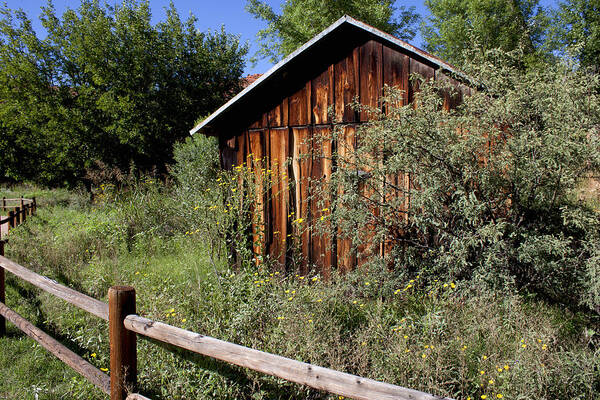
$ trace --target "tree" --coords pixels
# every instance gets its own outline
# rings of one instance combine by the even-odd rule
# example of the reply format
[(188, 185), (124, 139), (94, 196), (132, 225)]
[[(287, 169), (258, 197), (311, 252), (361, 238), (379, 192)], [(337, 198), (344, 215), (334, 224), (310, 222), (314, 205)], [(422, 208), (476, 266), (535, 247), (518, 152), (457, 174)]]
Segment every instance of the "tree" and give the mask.
[(511, 51), (520, 48), (528, 62), (533, 62), (540, 56), (547, 24), (546, 14), (539, 5), (539, 0), (426, 0), (426, 4), (432, 14), (422, 25), (422, 32), (426, 45), (427, 50), (452, 63), (460, 66), (464, 61), (464, 50), (472, 49), (475, 45), (486, 50), (497, 48), (507, 51)]
[(61, 17), (57, 16), (51, 1), (43, 8), (42, 23), (49, 36), (40, 40), (24, 12), (2, 8), (0, 26), (0, 128), (6, 133), (0, 141), (0, 150), (7, 151), (8, 157), (2, 157), (2, 174), (16, 180), (29, 179), (53, 185), (76, 183), (97, 160), (110, 167), (128, 170), (131, 165), (143, 171), (155, 168), (162, 172), (171, 161), (173, 143), (185, 137), (197, 116), (211, 112), (238, 89), (247, 47), (240, 44), (238, 38), (223, 31), (203, 33), (195, 29), (196, 18), (191, 16), (185, 21), (181, 20), (173, 4), (168, 8), (166, 20), (152, 26), (149, 1), (126, 0), (115, 7), (101, 6), (97, 0), (84, 0), (77, 10), (67, 10)]
[[(264, 0), (248, 0), (246, 10), (257, 18), (267, 22), (269, 27), (259, 31), (257, 36), (261, 46), (258, 55), (276, 62), (288, 55), (345, 14), (353, 17), (391, 34), (406, 40), (412, 39), (416, 32), (416, 24), (419, 18), (414, 11), (414, 7), (406, 8), (402, 6), (398, 9), (394, 6), (395, 0), (287, 0), (283, 6), (281, 14), (277, 14)], [(395, 11), (399, 11), (399, 17), (394, 17)]]
[(552, 39), (554, 47), (565, 52), (572, 53), (583, 67), (591, 67), (597, 70), (600, 63), (600, 0), (568, 0), (559, 4), (559, 9), (555, 12), (553, 25)]

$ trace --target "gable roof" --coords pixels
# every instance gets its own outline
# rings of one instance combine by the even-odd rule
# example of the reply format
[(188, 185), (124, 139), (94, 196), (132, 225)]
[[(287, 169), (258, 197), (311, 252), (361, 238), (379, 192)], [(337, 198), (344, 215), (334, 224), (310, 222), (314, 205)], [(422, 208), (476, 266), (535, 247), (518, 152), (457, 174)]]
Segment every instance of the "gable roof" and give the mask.
[(326, 57), (340, 47), (344, 47), (344, 43), (355, 43), (359, 40), (375, 39), (393, 48), (399, 48), (413, 56), (468, 81), (467, 77), (453, 66), (434, 56), (404, 41), (349, 16), (345, 15), (331, 25), (277, 64), (196, 126), (190, 131), (192, 135), (199, 131), (212, 131), (216, 126), (230, 125), (233, 117), (237, 118), (239, 112), (247, 108), (254, 108), (257, 100), (265, 100), (265, 96), (270, 90), (279, 89), (286, 86), (285, 80), (297, 73), (310, 73), (311, 67), (319, 64), (319, 57)]

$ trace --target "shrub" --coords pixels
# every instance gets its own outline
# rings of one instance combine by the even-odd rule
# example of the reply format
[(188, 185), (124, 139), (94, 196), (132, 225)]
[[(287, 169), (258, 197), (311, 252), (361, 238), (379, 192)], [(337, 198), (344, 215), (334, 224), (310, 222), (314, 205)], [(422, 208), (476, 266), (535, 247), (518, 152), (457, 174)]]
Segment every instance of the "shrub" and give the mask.
[(385, 262), (388, 266), (458, 279), (474, 279), (499, 287), (512, 282), (529, 291), (572, 305), (583, 305), (600, 310), (597, 261), (600, 250), (599, 221), (593, 204), (578, 200), (578, 188), (600, 164), (598, 76), (560, 66), (549, 66), (543, 70), (521, 72), (507, 67), (506, 54), (496, 54), (496, 63), (474, 63), (468, 70), (482, 88), (465, 97), (461, 105), (451, 110), (444, 109), (442, 91), (457, 97), (456, 88), (445, 80), (421, 82), (413, 104), (398, 107), (404, 94), (390, 88), (384, 100), (384, 112), (371, 110), (374, 120), (356, 132), (357, 147), (343, 148), (345, 129), (337, 129), (335, 139), (339, 145), (336, 160), (338, 167), (329, 190), (335, 190), (331, 225), (353, 240), (354, 248), (375, 263), (381, 263), (380, 253), (372, 248), (385, 244)]
[[(198, 235), (204, 238), (210, 249), (211, 259), (214, 254), (218, 258), (223, 255), (229, 256), (231, 262), (236, 264), (238, 268), (242, 266), (250, 266), (253, 262), (262, 257), (258, 243), (264, 239), (262, 231), (256, 227), (265, 223), (261, 218), (261, 204), (266, 201), (264, 193), (268, 193), (272, 177), (259, 166), (253, 169), (246, 164), (238, 165), (228, 171), (219, 169), (218, 148), (216, 138), (197, 135), (176, 147), (174, 152), (176, 163), (172, 168), (172, 173), (177, 183), (175, 196), (178, 202), (178, 213), (185, 222), (186, 234)], [(254, 160), (248, 159), (248, 163), (262, 164), (264, 160)], [(252, 233), (253, 225), (256, 231)]]

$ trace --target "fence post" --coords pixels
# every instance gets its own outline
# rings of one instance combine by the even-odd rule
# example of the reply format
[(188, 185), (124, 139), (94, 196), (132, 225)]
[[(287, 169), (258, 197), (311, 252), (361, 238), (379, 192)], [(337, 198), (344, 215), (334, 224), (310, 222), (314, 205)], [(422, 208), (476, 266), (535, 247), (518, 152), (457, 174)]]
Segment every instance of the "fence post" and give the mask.
[(4, 196), (2, 199), (2, 204), (3, 212), (6, 207), (6, 199)]
[(9, 211), (9, 231), (15, 228), (16, 224), (15, 218), (15, 214), (14, 211)]
[(124, 325), (124, 320), (127, 315), (136, 314), (135, 295), (135, 288), (128, 286), (114, 286), (109, 289), (108, 295), (109, 299), (109, 323), (111, 394), (110, 400), (126, 400), (128, 390), (133, 391), (137, 383), (137, 366), (136, 333), (126, 329)]
[(33, 206), (32, 211), (32, 215), (35, 215), (37, 207), (36, 198), (37, 197), (33, 197), (33, 201), (32, 206)]
[[(0, 267), (0, 302), (5, 304), (5, 273), (4, 268)], [(0, 337), (5, 336), (6, 332), (6, 324), (4, 316), (0, 316)], [(0, 239), (0, 256), (4, 256), (4, 246), (5, 242)]]
[(17, 226), (21, 224), (21, 210), (19, 206), (15, 207), (15, 211), (14, 212), (16, 225), (14, 226)]

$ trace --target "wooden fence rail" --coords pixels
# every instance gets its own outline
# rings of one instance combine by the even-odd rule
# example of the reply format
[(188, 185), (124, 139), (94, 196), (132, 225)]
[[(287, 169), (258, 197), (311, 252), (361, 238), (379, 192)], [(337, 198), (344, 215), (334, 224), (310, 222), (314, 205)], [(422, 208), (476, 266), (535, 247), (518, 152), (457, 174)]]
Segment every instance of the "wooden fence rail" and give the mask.
[[(7, 198), (3, 197), (0, 206), (0, 241), (2, 238), (2, 228), (6, 223), (8, 232), (24, 222), (25, 222), (28, 217), (35, 215), (37, 208), (36, 198), (34, 197), (30, 199), (22, 197), (18, 198)], [(3, 218), (1, 217), (6, 214), (9, 216)]]
[[(56, 356), (110, 396), (110, 400), (149, 400), (135, 392), (137, 372), (136, 333), (156, 340), (223, 361), (328, 392), (355, 399), (400, 400), (453, 400), (448, 398), (433, 395), (321, 367), (219, 340), (136, 315), (134, 287), (116, 286), (109, 289), (109, 305), (66, 287), (46, 277), (39, 275), (4, 257), (4, 242), (0, 241), (0, 314), (2, 318), (0, 334), (4, 334), (4, 317)], [(4, 269), (45, 291), (109, 322), (110, 362), (110, 378), (81, 357), (74, 353), (7, 307), (4, 300)]]

